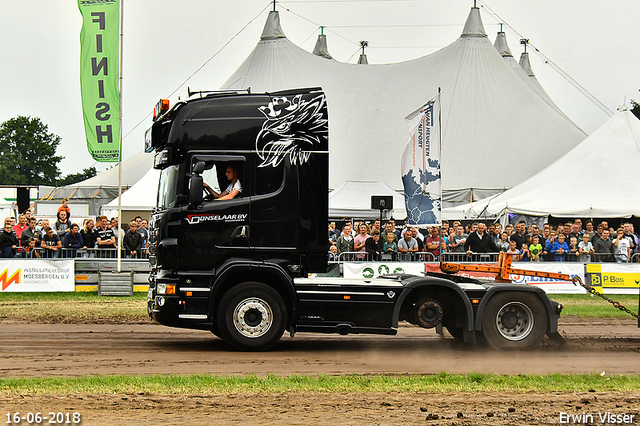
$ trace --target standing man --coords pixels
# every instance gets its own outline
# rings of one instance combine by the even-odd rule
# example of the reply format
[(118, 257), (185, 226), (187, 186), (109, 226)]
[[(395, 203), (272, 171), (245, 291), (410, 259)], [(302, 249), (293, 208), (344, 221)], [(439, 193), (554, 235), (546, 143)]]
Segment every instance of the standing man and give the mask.
[[(615, 248), (613, 243), (609, 237), (609, 230), (603, 228), (601, 237), (597, 239), (594, 244), (594, 248), (596, 257), (595, 261), (605, 262), (609, 262), (613, 261), (613, 257)], [(600, 229), (600, 226), (597, 228)]]
[(101, 216), (100, 219), (99, 226), (97, 230), (98, 235), (97, 242), (97, 248), (102, 249), (116, 249), (116, 240), (114, 232), (111, 228), (108, 227), (108, 218), (105, 216)]
[(44, 257), (51, 258), (58, 258), (60, 255), (60, 250), (62, 247), (62, 243), (57, 233), (55, 233), (53, 229), (47, 226), (44, 230), (44, 234), (41, 242), (41, 246), (44, 250)]
[(464, 244), (464, 248), (468, 256), (470, 256), (474, 253), (485, 253), (498, 252), (499, 250), (486, 231), (486, 225), (482, 222), (477, 225), (477, 231), (471, 233)]
[(15, 256), (17, 247), (18, 247), (19, 243), (12, 228), (12, 226), (10, 222), (5, 221), (3, 231), (0, 235), (0, 248), (3, 258), (12, 258)]
[(12, 229), (17, 237), (18, 241), (20, 241), (22, 237), (22, 232), (28, 228), (28, 225), (27, 220), (24, 214), (20, 214), (18, 218), (18, 223), (12, 227)]
[(524, 233), (525, 229), (525, 223), (521, 222), (518, 222), (515, 226), (515, 232), (509, 237), (509, 241), (515, 241), (517, 249), (521, 249), (523, 244), (525, 243), (525, 237)]
[(41, 233), (36, 229), (36, 225), (37, 221), (35, 217), (31, 217), (28, 222), (29, 226), (22, 232), (21, 243), (22, 247), (27, 247), (30, 238), (35, 238), (37, 241), (36, 245), (39, 246), (41, 238)]
[(380, 238), (383, 242), (387, 242), (388, 240), (387, 234), (393, 234), (394, 236), (394, 241), (397, 245), (398, 241), (398, 238), (394, 231), (394, 226), (392, 222), (388, 221), (385, 226), (385, 230), (381, 233), (381, 237)]
[(136, 223), (137, 227), (137, 232), (141, 235), (142, 239), (142, 244), (141, 248), (144, 249), (148, 247), (149, 234), (147, 229), (142, 226), (143, 222), (143, 221), (142, 217), (138, 216), (133, 219)]
[(348, 223), (343, 226), (343, 233), (339, 236), (336, 244), (337, 250), (339, 255), (344, 252), (352, 252), (354, 249), (354, 245), (353, 238), (351, 235), (351, 227)]
[[(359, 234), (354, 238), (353, 242), (354, 246), (353, 247), (354, 251), (363, 253), (366, 251), (365, 244), (369, 236), (367, 232), (369, 227), (364, 223), (359, 224)], [(365, 259), (365, 255), (358, 255), (357, 258), (361, 260)]]
[(398, 246), (398, 251), (404, 255), (404, 260), (409, 260), (411, 254), (418, 251), (418, 245), (416, 239), (412, 237), (412, 232), (406, 232), (404, 237), (399, 241)]
[(430, 236), (427, 239), (426, 245), (427, 251), (433, 255), (434, 260), (438, 260), (439, 257), (443, 248), (444, 243), (443, 239), (439, 236), (439, 232), (438, 227), (434, 226), (429, 229)]

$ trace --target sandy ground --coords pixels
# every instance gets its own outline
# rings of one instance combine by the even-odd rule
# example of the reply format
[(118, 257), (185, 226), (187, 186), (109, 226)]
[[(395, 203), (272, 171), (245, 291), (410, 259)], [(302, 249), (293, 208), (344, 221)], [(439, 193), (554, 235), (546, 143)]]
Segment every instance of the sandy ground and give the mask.
[[(640, 330), (633, 319), (599, 320), (586, 321), (563, 317), (560, 328), (568, 343), (563, 349), (549, 342), (534, 351), (507, 353), (464, 347), (449, 337), (442, 338), (433, 331), (402, 325), (397, 336), (333, 335), (299, 334), (292, 338), (286, 335), (272, 351), (257, 354), (236, 352), (209, 332), (165, 328), (158, 325), (52, 324), (0, 323), (0, 376), (5, 377), (48, 377), (96, 374), (206, 373), (226, 375), (239, 374), (339, 374), (350, 373), (429, 374), (444, 371), (455, 373), (479, 372), (509, 374), (583, 373), (640, 374)], [(615, 424), (600, 421), (605, 412), (634, 416), (632, 424), (640, 424), (640, 393), (603, 392), (504, 395), (488, 392), (474, 394), (452, 393), (433, 394), (429, 393), (287, 393), (282, 394), (166, 395), (153, 394), (77, 395), (62, 396), (30, 395), (0, 396), (3, 416), (16, 412), (68, 413), (79, 412), (85, 425), (177, 424), (359, 424), (501, 425), (562, 424), (562, 413), (592, 416), (572, 424)]]

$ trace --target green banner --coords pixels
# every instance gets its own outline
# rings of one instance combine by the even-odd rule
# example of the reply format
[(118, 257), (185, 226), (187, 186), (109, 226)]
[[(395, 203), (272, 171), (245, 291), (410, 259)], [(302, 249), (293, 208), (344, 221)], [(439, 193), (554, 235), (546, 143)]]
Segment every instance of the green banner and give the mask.
[(119, 66), (119, 0), (78, 0), (78, 5), (83, 18), (83, 24), (80, 37), (81, 44), (80, 81), (85, 131), (88, 151), (97, 162), (120, 162), (120, 125), (119, 121), (120, 103), (118, 86)]

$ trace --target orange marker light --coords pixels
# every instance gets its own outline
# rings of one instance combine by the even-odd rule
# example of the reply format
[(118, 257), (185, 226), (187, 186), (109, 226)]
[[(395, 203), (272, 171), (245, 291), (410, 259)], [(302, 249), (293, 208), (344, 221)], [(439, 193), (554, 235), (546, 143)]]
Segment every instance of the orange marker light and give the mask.
[(350, 298), (350, 296), (349, 295), (345, 295), (342, 297), (346, 300), (349, 300)]
[(174, 285), (167, 285), (166, 288), (166, 294), (176, 294), (176, 286)]

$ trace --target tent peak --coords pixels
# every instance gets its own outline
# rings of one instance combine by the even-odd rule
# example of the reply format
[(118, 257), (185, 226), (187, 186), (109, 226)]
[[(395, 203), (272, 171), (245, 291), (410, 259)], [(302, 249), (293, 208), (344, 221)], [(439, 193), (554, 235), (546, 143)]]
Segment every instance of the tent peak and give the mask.
[(313, 52), (313, 54), (327, 59), (332, 59), (332, 56), (329, 54), (327, 44), (326, 35), (322, 34), (319, 34)]
[(481, 19), (479, 7), (472, 7), (467, 19), (461, 36), (466, 37), (472, 36), (479, 37), (485, 37), (487, 36)]
[(503, 32), (498, 32), (494, 46), (498, 51), (501, 55), (503, 57), (513, 57), (513, 56), (508, 46), (508, 44), (506, 38), (506, 34)]
[(280, 24), (279, 12), (275, 11), (271, 11), (268, 16), (261, 36), (261, 40), (271, 40), (279, 38), (287, 38)]
[(519, 62), (520, 65), (529, 76), (530, 77), (535, 77), (535, 75), (532, 68), (529, 60), (529, 56), (528, 52), (523, 52), (521, 55)]

